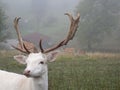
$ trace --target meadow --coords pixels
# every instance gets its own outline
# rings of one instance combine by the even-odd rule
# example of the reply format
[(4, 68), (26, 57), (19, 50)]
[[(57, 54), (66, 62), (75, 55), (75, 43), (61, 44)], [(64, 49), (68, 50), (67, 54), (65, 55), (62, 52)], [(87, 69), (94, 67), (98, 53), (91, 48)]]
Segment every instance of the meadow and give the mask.
[[(119, 54), (117, 55), (104, 56), (100, 55), (87, 55), (75, 56), (63, 55), (57, 58), (57, 59), (55, 62), (51, 63), (48, 64), (49, 72), (49, 90), (120, 90), (120, 59)], [(15, 53), (13, 54), (5, 54), (1, 55), (0, 53), (0, 69), (23, 74), (22, 73), (23, 69), (24, 71), (25, 66), (19, 64), (15, 61), (13, 60), (13, 56)]]

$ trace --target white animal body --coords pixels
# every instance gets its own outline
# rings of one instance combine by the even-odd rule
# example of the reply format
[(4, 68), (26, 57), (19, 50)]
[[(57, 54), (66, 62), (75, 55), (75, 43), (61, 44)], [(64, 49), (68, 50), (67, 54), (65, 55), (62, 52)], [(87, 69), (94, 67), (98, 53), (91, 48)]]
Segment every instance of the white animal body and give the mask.
[(48, 90), (48, 76), (47, 61), (50, 60), (56, 59), (55, 58), (55, 53), (53, 57), (52, 55), (53, 53), (46, 55), (45, 55), (41, 53), (32, 53), (28, 55), (28, 57), (21, 55), (14, 56), (15, 59), (19, 62), (23, 64), (26, 64), (27, 65), (25, 70), (24, 71), (24, 75), (22, 75), (14, 73), (4, 71), (0, 70), (0, 90)]

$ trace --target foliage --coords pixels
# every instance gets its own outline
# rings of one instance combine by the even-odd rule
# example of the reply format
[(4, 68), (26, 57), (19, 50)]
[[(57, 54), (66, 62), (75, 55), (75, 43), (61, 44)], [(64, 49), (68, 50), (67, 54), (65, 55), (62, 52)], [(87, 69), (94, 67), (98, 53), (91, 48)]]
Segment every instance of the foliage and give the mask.
[[(48, 67), (49, 69), (49, 90), (120, 90), (120, 86), (119, 84), (120, 80), (119, 75), (120, 77), (120, 62), (119, 58), (108, 58), (110, 57), (102, 58), (96, 58), (85, 56), (70, 58), (71, 57), (62, 56), (64, 57), (59, 57), (58, 60), (52, 63), (49, 63)], [(24, 66), (17, 64), (13, 59), (13, 57), (4, 57), (0, 56), (0, 69), (22, 73)]]
[(0, 6), (0, 42), (4, 41), (5, 39), (9, 37), (10, 34), (8, 34), (6, 28), (7, 30), (6, 22), (6, 18), (7, 18), (3, 9), (3, 7), (1, 7), (2, 6), (4, 5), (2, 5), (1, 4), (2, 4), (0, 1), (0, 4), (1, 6)]
[(89, 49), (91, 49), (95, 46), (93, 45), (99, 44), (103, 41), (104, 37), (104, 36), (111, 35), (113, 29), (114, 30), (118, 30), (119, 18), (118, 20), (120, 9), (119, 11), (120, 5), (120, 0), (113, 0), (115, 1), (111, 0), (82, 0), (77, 7), (77, 12), (80, 12), (81, 14), (81, 20), (80, 27), (79, 36), (78, 38), (80, 43), (81, 43)]

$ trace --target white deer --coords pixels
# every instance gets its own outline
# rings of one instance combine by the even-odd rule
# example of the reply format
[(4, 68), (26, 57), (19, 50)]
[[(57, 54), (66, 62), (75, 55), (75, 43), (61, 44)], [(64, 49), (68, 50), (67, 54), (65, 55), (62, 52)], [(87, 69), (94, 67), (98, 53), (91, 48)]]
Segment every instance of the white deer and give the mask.
[[(29, 54), (27, 55), (18, 55), (14, 56), (14, 59), (18, 61), (18, 62), (22, 64), (26, 64), (26, 67), (23, 73), (25, 75), (22, 75), (10, 72), (0, 70), (0, 90), (48, 90), (48, 72), (47, 63), (48, 61), (51, 62), (55, 60), (57, 55), (60, 52), (56, 51), (53, 51), (54, 50), (62, 46), (67, 44), (70, 40), (72, 40), (74, 36), (77, 29), (80, 17), (80, 15), (79, 13), (76, 19), (75, 19), (68, 13), (65, 14), (69, 16), (71, 22), (70, 29), (69, 34), (68, 32), (67, 38), (63, 40), (58, 44), (54, 46), (51, 48), (44, 50), (42, 47), (42, 41), (41, 39), (39, 43), (40, 47), (40, 52), (36, 49), (34, 45), (29, 42), (23, 41), (19, 31), (18, 28), (18, 22), (20, 18), (15, 18), (14, 22), (14, 26), (17, 32), (19, 43), (18, 47), (12, 46), (16, 49), (24, 53)], [(51, 52), (52, 50), (53, 52)]]

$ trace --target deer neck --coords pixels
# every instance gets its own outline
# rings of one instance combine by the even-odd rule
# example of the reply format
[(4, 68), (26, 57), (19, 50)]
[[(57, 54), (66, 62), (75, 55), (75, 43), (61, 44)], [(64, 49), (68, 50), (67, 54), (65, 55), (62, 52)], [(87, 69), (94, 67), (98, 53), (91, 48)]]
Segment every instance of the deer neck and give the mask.
[[(33, 90), (48, 90), (48, 70), (46, 70), (46, 71), (41, 77), (37, 78), (32, 78), (33, 88)], [(46, 69), (47, 69), (47, 68), (46, 67)]]

